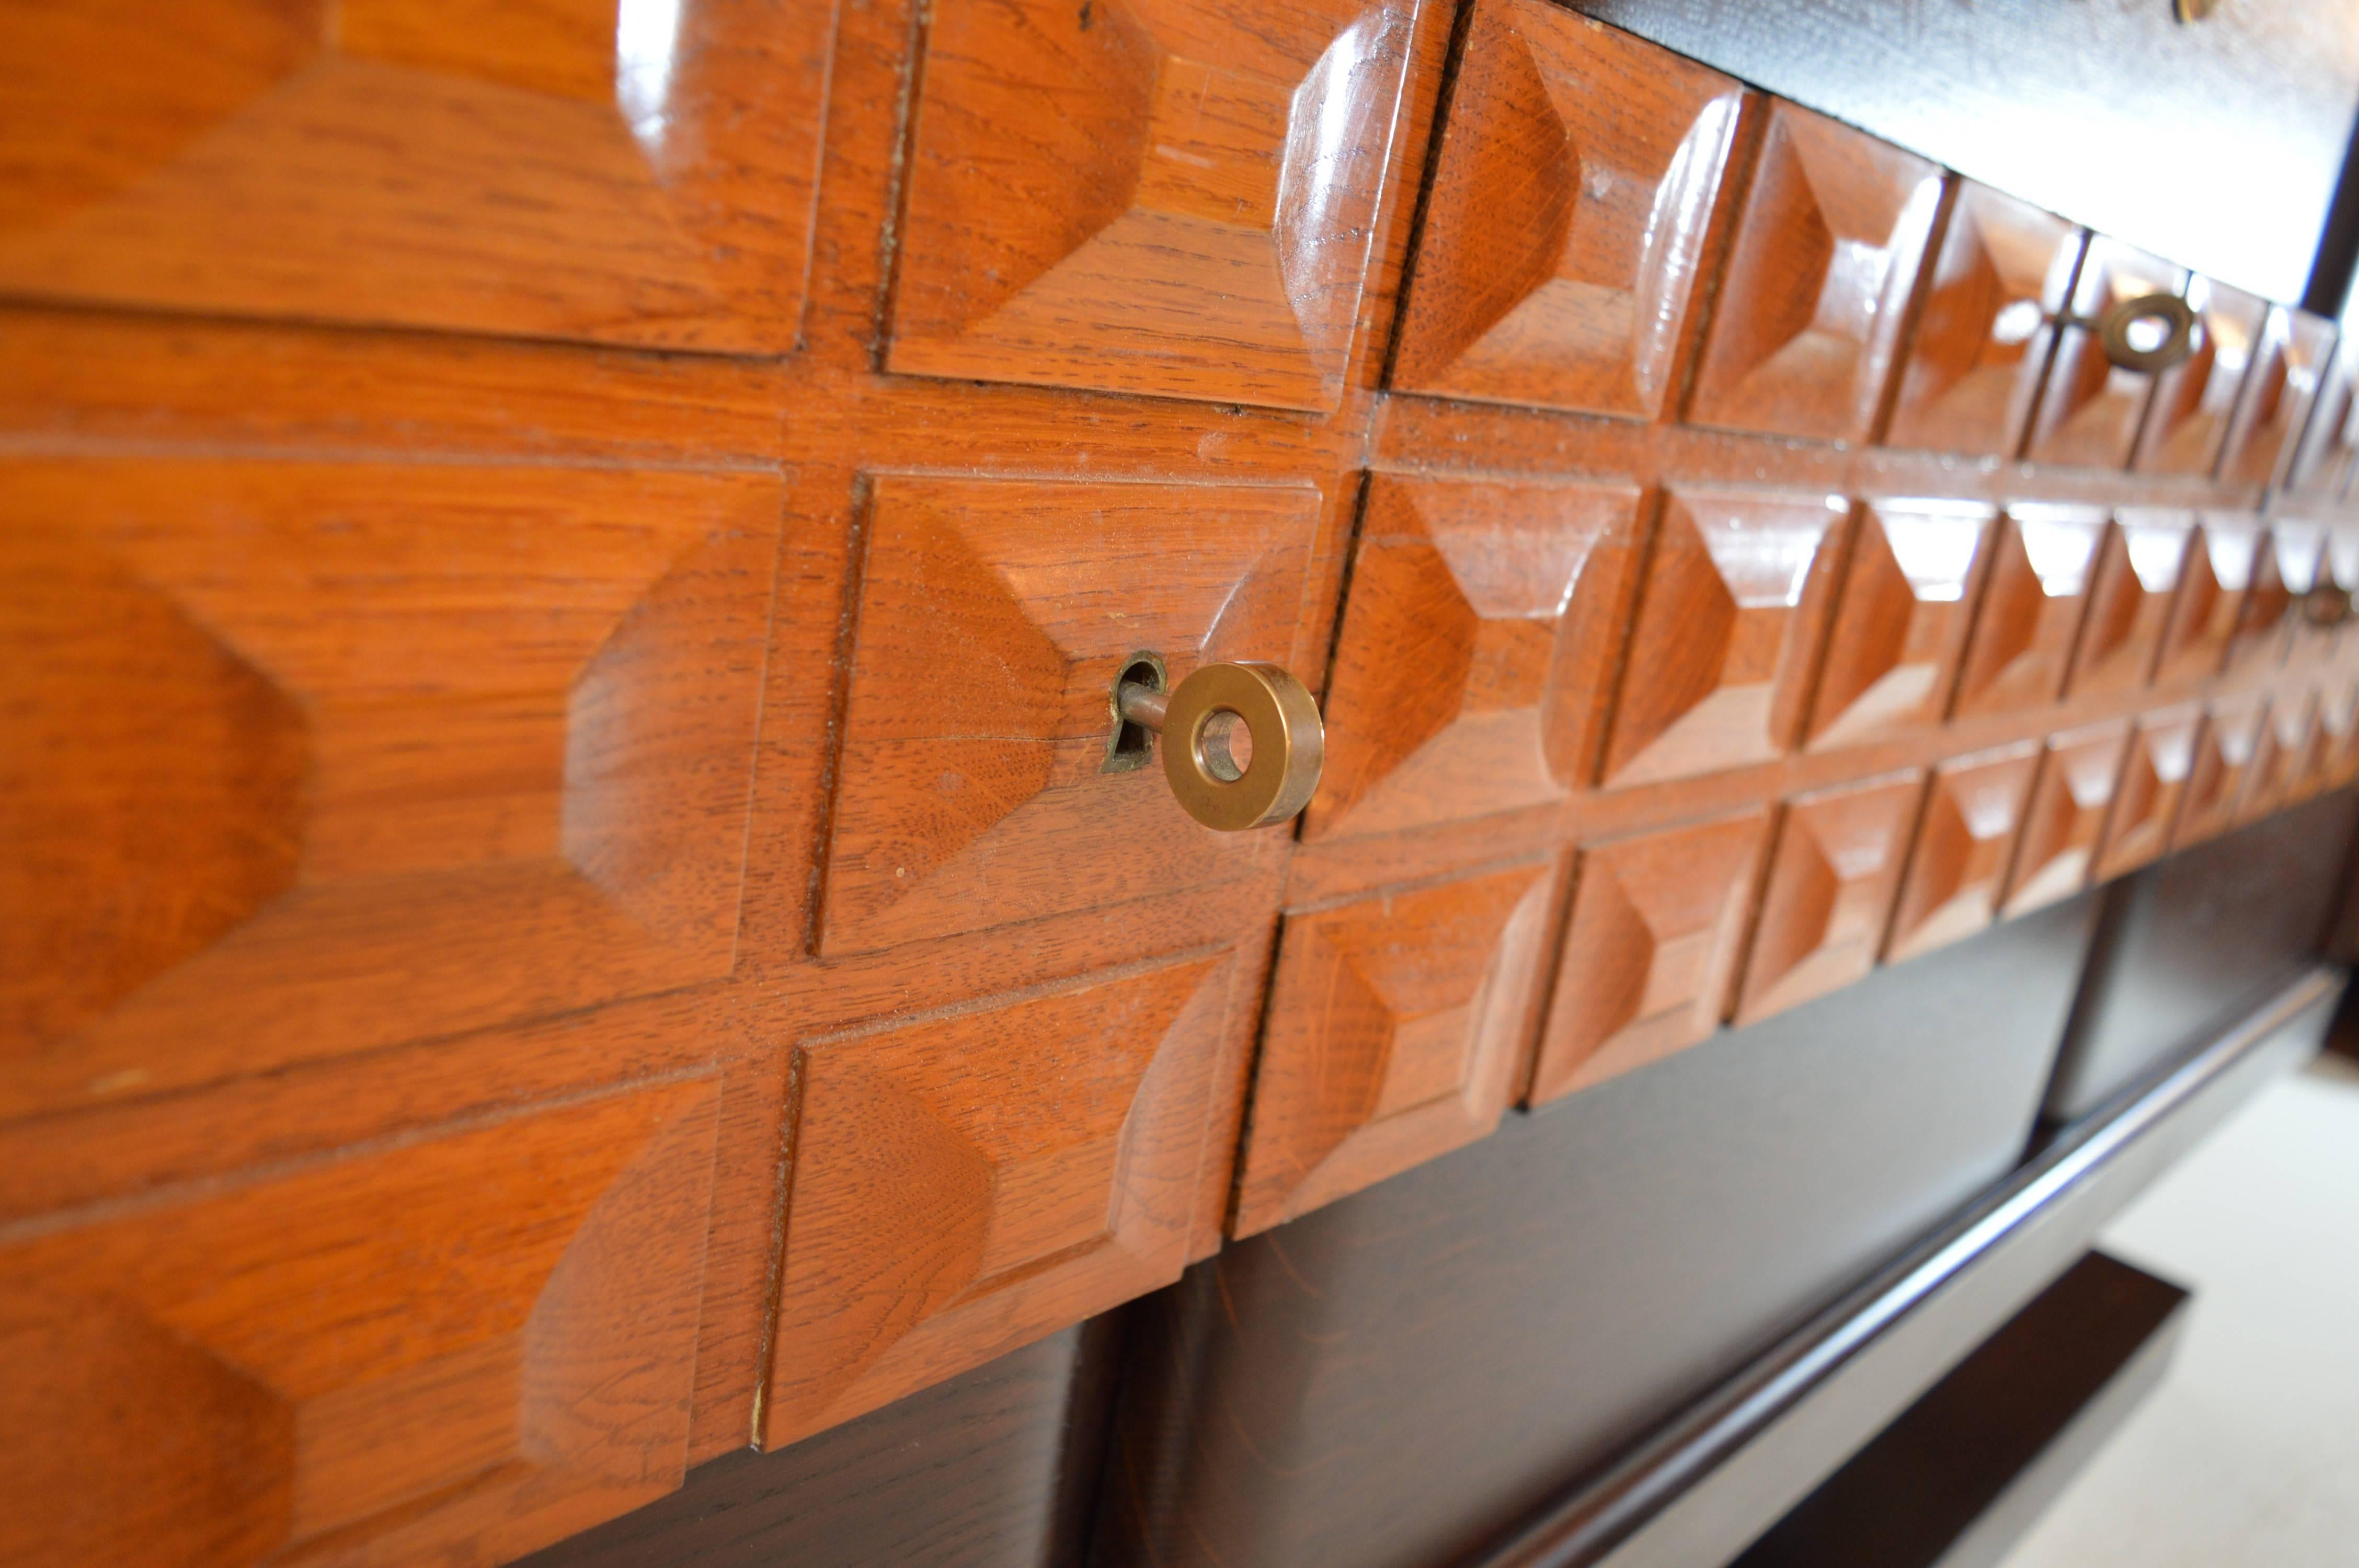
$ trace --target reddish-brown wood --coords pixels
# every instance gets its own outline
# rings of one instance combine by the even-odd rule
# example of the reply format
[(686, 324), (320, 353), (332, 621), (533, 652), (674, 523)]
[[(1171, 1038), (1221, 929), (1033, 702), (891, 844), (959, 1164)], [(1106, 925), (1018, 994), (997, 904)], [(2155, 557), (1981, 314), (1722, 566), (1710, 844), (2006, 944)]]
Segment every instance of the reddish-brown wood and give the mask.
[(1490, 1132), (1513, 1097), (1530, 1039), (1555, 881), (1545, 863), (1513, 868), (1288, 919), (1282, 939), (1254, 1093), (1252, 1125), (1241, 1159), (1233, 1236), (1254, 1234)]
[(2093, 876), (2101, 881), (2119, 876), (2158, 859), (2170, 845), (2179, 810), (2194, 765), (2202, 709), (2193, 704), (2142, 716), (2137, 721), (2094, 867)]
[(1884, 440), (1892, 446), (2010, 458), (2020, 448), (2054, 339), (2053, 319), (2063, 309), (2083, 243), (2082, 232), (2059, 218), (1971, 180), (1960, 180), (1942, 241), (1936, 254), (1921, 314), (1907, 349), (1897, 400)]
[(2166, 686), (2211, 677), (2225, 661), (2259, 563), (2263, 539), (2258, 522), (2249, 514), (2209, 510), (2199, 515), (2196, 534), (2183, 565), (2182, 580), (2157, 656), (2155, 680)]
[[(2024, 453), (2037, 461), (2119, 468), (2128, 463), (2154, 386), (2154, 375), (2113, 364), (2103, 352), (2095, 330), (2070, 325), (2060, 331)], [(2114, 304), (2151, 294), (2180, 295), (2187, 285), (2184, 270), (2109, 237), (2091, 237), (2072, 294), (2072, 314), (2095, 320)]]
[(1964, 503), (1878, 499), (1862, 506), (1809, 725), (1809, 742), (1814, 748), (1832, 747), (1930, 730), (1946, 716), (1966, 643), (1993, 516), (1991, 508)]
[(1698, 424), (1832, 440), (1864, 441), (1872, 434), (1940, 200), (1941, 178), (1932, 164), (1793, 103), (1772, 103), (1698, 371), (1689, 416)]
[(1933, 771), (1886, 946), (1886, 957), (1897, 962), (1981, 931), (1993, 921), (2040, 758), (2039, 742), (2029, 741), (1949, 761)]
[(1681, 490), (1666, 496), (1640, 597), (1604, 759), (1607, 784), (1636, 784), (1712, 771), (1776, 756), (1795, 744), (1825, 634), (1836, 579), (1845, 511), (1838, 501), (1817, 497)]
[(2267, 301), (2200, 276), (2189, 280), (2185, 298), (2197, 313), (2201, 328), (2193, 354), (2157, 376), (2152, 408), (2139, 434), (2134, 466), (2141, 471), (2209, 476), (2218, 463), (2250, 371), (2271, 355), (2262, 340), (2271, 314)]
[(2174, 851), (2218, 835), (2236, 824), (2267, 725), (2267, 699), (2249, 697), (2230, 702), (2215, 703), (2209, 707), (2171, 846)]
[(2057, 700), (2071, 663), (2106, 524), (2103, 512), (2091, 507), (2017, 503), (2001, 522), (1971, 644), (1966, 653), (1955, 707), (1962, 715), (2037, 710)]
[(2087, 881), (2122, 772), (2129, 727), (2118, 720), (2056, 735), (2048, 743), (2027, 806), (2001, 907), (2003, 914), (2015, 915), (2070, 895)]
[(2359, 455), (2359, 336), (2340, 336), (2321, 373), (2311, 417), (2303, 427), (2285, 470), (2285, 482), (2291, 492), (2310, 498), (2332, 499), (2344, 494)]
[(2220, 471), (2223, 480), (2262, 485), (2277, 479), (2288, 462), (2317, 399), (2335, 341), (2334, 323), (2302, 310), (2272, 306), (2243, 397), (2228, 436)]
[(2267, 679), (2283, 663), (2296, 594), (2307, 592), (2314, 580), (2322, 550), (2322, 534), (2316, 524), (2274, 519), (2263, 535), (2227, 645), (2223, 674), (2234, 683), (2245, 686)]
[(1343, 396), (1381, 183), (1393, 142), (1415, 0), (1296, 0), (1274, 9), (1227, 0), (1096, 0), (1086, 11), (1060, 0), (948, 0), (934, 11), (913, 132), (887, 364), (897, 371), (1333, 410)]
[(1585, 846), (1576, 855), (1572, 905), (1549, 1011), (1527, 1092), (1531, 1104), (1543, 1104), (1694, 1044), (1715, 1031), (1729, 1008), (1748, 926), (1769, 817), (1763, 806), (1696, 824)]
[(2070, 695), (2130, 693), (2143, 688), (2153, 676), (2193, 539), (2192, 519), (2183, 511), (2125, 507), (2103, 542), (2089, 605), (2067, 686)]
[(1742, 91), (1732, 80), (1541, 0), (1477, 0), (1473, 7), (1427, 207), (1392, 379), (1400, 389), (1651, 418), (1663, 414), (1689, 341), (1688, 323), (1703, 248), (1737, 124)]
[(1859, 979), (1872, 968), (1884, 944), (1925, 786), (1922, 777), (1908, 772), (1803, 795), (1787, 803), (1779, 816), (1769, 869), (1733, 1022), (1746, 1024)]
[(394, 325), (733, 352), (783, 352), (799, 336), (834, 5), (732, 0), (683, 8), (568, 0), (519, 8), (451, 0), (354, 0), (335, 8), (243, 0), (188, 0), (162, 25), (140, 6), (107, 2), (12, 10), (0, 22), (0, 49), (12, 63), (0, 103), (0, 287), (14, 295), (191, 311)]
[(2245, 791), (2235, 808), (2239, 822), (2248, 822), (2295, 803), (2303, 796), (2304, 777), (2311, 759), (2312, 743), (2317, 726), (2318, 700), (2314, 692), (2297, 688), (2281, 692), (2270, 703), (2258, 737)]
[(693, 1079), (639, 1088), (234, 1185), (170, 1191), (130, 1210), (69, 1217), (0, 1239), (0, 1412), (8, 1422), (9, 1505), (0, 1511), (0, 1557), (36, 1568), (112, 1563), (497, 1563), (663, 1494), (684, 1474), (715, 1121), (712, 1084)]
[(1389, 831), (1552, 801), (1590, 780), (1634, 574), (1639, 492), (1625, 484), (1516, 485), (1423, 481), (1381, 475), (1372, 480), (1327, 697), (1327, 765), (1305, 821), (1306, 837)]
[[(2327, 524), (2306, 518), (2281, 516), (2271, 523), (2272, 546), (2277, 557), (2278, 579), (2288, 598), (2284, 617), (2283, 666), (2272, 678), (2289, 683), (2308, 682), (2330, 664), (2340, 639), (2341, 627), (2320, 625), (2305, 613), (2299, 600), (2321, 585), (2336, 586), (2346, 570), (2359, 576), (2359, 560), (2353, 559), (2359, 539), (2347, 544), (2333, 540)], [(2330, 541), (2340, 546), (2330, 552)]]

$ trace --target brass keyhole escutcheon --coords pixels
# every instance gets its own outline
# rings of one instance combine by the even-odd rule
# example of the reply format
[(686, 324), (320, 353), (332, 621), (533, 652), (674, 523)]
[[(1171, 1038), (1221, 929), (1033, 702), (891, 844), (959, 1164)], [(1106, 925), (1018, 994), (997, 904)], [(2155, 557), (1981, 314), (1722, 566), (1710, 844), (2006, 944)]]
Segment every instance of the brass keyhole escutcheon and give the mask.
[(2104, 311), (2094, 322), (2102, 350), (2112, 362), (2126, 369), (2153, 374), (2190, 359), (2198, 345), (2201, 324), (2197, 312), (2183, 299), (2174, 295), (2155, 293), (2120, 301)]
[(1130, 678), (1143, 670), (1147, 655), (1136, 655), (1129, 663), (1114, 694), (1117, 712), (1124, 724), (1159, 733), (1165, 776), (1180, 805), (1198, 822), (1220, 831), (1241, 831), (1278, 824), (1299, 813), (1316, 790), (1323, 762), (1323, 723), (1310, 693), (1281, 665), (1256, 662), (1217, 663), (1198, 667), (1167, 693), (1151, 680)]

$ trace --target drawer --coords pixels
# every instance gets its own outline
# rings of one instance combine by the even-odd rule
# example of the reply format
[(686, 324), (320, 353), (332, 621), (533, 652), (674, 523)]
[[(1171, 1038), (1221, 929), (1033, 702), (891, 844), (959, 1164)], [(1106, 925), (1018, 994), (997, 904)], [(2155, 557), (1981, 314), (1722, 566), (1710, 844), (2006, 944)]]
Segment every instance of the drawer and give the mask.
[(871, 481), (857, 623), (849, 649), (837, 789), (825, 860), (819, 951), (832, 957), (1217, 883), (1273, 865), (1280, 849), (1269, 833), (1219, 833), (1190, 819), (1145, 755), (1119, 755), (1113, 692), (1125, 669), (1153, 654), (1174, 684), (1203, 662), (1255, 659), (1305, 669), (1306, 563), (1321, 502), (1315, 488), (997, 481), (879, 475)]
[(1987, 556), (1994, 513), (1989, 507), (1936, 501), (1877, 500), (1862, 504), (1814, 700), (1807, 738), (1815, 750), (1916, 734), (1938, 727), (1948, 712), (1967, 641), (1979, 577)]
[(1868, 439), (1897, 358), (1899, 337), (1939, 204), (1941, 178), (1934, 164), (1784, 100), (1772, 102), (1700, 362), (1688, 416), (1694, 424), (1852, 443)]
[(774, 477), (412, 463), (393, 465), (177, 460), (15, 462), (6, 472), (13, 524), (1, 541), (0, 757), (42, 760), (0, 790), (9, 841), (41, 847), (0, 867), (1, 1114), (63, 1108), (582, 1007), (726, 977), (734, 965), (761, 666), (781, 503)]
[(1064, 0), (947, 0), (932, 9), (909, 146), (886, 368), (900, 372), (1331, 411), (1341, 402), (1396, 124), (1416, 0), (1295, 0), (1272, 7), (1229, 0), (1103, 0), (1085, 12)]
[(2336, 338), (2333, 322), (2297, 308), (2271, 307), (2240, 408), (2228, 438), (2219, 474), (2225, 481), (2256, 485), (2273, 482), (2285, 474), (2326, 378)]
[(0, 24), (0, 48), (14, 63), (0, 124), (23, 200), (0, 220), (0, 289), (20, 296), (92, 303), (742, 353), (784, 353), (799, 340), (834, 5), (742, 0), (679, 8), (566, 0), (518, 9), (467, 0), (345, 0), (332, 7), (243, 0), (184, 0), (164, 19), (148, 7), (114, 1), (67, 7), (14, 7)]
[(105, 1563), (495, 1564), (666, 1493), (684, 1474), (718, 1099), (711, 1082), (692, 1081), (623, 1093), (304, 1168), (246, 1186), (159, 1195), (92, 1220), (41, 1227), (0, 1249), (0, 1417), (33, 1441), (12, 1447), (0, 1557), (33, 1568)]
[(1479, 0), (1470, 11), (1414, 261), (1391, 383), (1403, 390), (1652, 419), (1663, 414), (1683, 361), (1706, 236), (1736, 128), (1743, 91), (1734, 80), (1542, 0)]
[(1781, 811), (1733, 1022), (1741, 1027), (1858, 980), (1873, 969), (1884, 944), (1925, 786), (1922, 775), (1910, 771), (1806, 794), (1787, 802)]
[(2249, 374), (2264, 352), (2263, 337), (2271, 314), (2267, 301), (2199, 276), (2189, 280), (2184, 298), (2198, 316), (2201, 330), (2193, 353), (2186, 360), (2156, 374), (2152, 408), (2139, 434), (2134, 466), (2139, 471), (2209, 477), (2218, 466)]
[(2159, 656), (2195, 532), (2191, 514), (2173, 509), (2122, 508), (2102, 545), (2088, 610), (2066, 690), (2071, 697), (2133, 692), (2147, 685)]
[(2058, 701), (2073, 651), (2107, 524), (2102, 509), (2065, 504), (2019, 503), (2009, 508), (2000, 525), (1971, 644), (1966, 654), (1955, 708), (1960, 714), (1973, 715), (2035, 709)]
[(2194, 764), (2203, 711), (2191, 704), (2138, 717), (2095, 863), (2095, 880), (2108, 881), (2159, 858), (2169, 848)]
[(2261, 563), (2263, 535), (2256, 518), (2248, 514), (2209, 511), (2198, 514), (2197, 533), (2183, 564), (2182, 581), (2158, 656), (2155, 679), (2159, 684), (2180, 684), (2210, 677), (2222, 668), (2243, 618), (2245, 600)]
[(1378, 475), (1371, 480), (1326, 701), (1326, 765), (1303, 827), (1306, 838), (1395, 831), (1558, 800), (1590, 780), (1635, 571), (1639, 492), (1632, 485), (1453, 482)]
[[(2154, 375), (2114, 364), (2104, 352), (2094, 330), (2070, 325), (2060, 333), (2024, 454), (2033, 461), (2119, 469), (2128, 464), (2153, 388)], [(2090, 240), (2073, 291), (2072, 314), (2084, 319), (2099, 319), (2111, 306), (2148, 294), (2180, 295), (2188, 278), (2183, 270), (2114, 239), (2096, 235)]]
[(2268, 704), (2263, 697), (2218, 701), (2209, 706), (2172, 845), (2174, 851), (2217, 836), (2236, 823), (2263, 739)]
[(1932, 770), (1919, 825), (1892, 921), (1886, 956), (1892, 962), (1911, 957), (1981, 931), (1994, 920), (2040, 760), (2041, 745), (2034, 740), (1953, 759)]
[(2108, 721), (2050, 737), (2027, 804), (2000, 912), (2011, 917), (2067, 897), (2086, 884), (2120, 778), (2129, 734), (2127, 721)]

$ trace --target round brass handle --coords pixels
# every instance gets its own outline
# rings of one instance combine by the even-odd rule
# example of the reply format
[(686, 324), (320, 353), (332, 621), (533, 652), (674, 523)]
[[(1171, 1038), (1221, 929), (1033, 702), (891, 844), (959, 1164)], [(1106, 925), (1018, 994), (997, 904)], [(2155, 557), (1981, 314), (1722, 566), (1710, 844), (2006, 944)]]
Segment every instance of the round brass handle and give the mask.
[[(2102, 350), (2112, 362), (2127, 370), (2154, 373), (2187, 361), (2196, 350), (2201, 324), (2197, 312), (2185, 300), (2172, 294), (2153, 293), (2116, 302), (2093, 321)], [(2161, 340), (2141, 348), (2136, 341), (2140, 323), (2157, 323), (2165, 332)]]
[(1302, 684), (1278, 665), (1239, 661), (1201, 665), (1168, 693), (1138, 681), (1124, 680), (1117, 690), (1117, 708), (1122, 719), (1161, 734), (1165, 776), (1180, 805), (1195, 820), (1219, 831), (1241, 831), (1281, 823), (1301, 811), (1316, 789), (1323, 762), (1323, 725), (1315, 701)]

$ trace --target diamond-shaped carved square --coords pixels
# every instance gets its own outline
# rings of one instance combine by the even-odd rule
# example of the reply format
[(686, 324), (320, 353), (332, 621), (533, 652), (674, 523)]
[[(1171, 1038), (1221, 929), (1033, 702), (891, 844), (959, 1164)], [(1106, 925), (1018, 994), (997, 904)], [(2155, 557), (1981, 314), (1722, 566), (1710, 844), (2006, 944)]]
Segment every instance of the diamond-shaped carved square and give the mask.
[[(2115, 365), (2104, 355), (2094, 330), (2069, 325), (2059, 335), (2024, 455), (2035, 461), (2118, 469), (2127, 465), (2155, 384), (2153, 374)], [(2093, 321), (2116, 303), (2155, 293), (2180, 296), (2188, 281), (2184, 270), (2108, 237), (2095, 236), (2090, 239), (2073, 294), (2072, 314)]]
[(2280, 517), (2270, 524), (2271, 542), (2277, 560), (2277, 578), (2287, 597), (2284, 641), (2284, 672), (2287, 679), (2311, 679), (2324, 670), (2339, 643), (2343, 627), (2316, 624), (2303, 611), (2301, 600), (2321, 585), (2336, 585), (2342, 572), (2359, 567), (2352, 550), (2329, 547), (2340, 543), (2327, 524), (2296, 517)]
[(2202, 325), (2194, 352), (2185, 361), (2157, 374), (2152, 408), (2140, 432), (2134, 466), (2140, 471), (2210, 476), (2218, 463), (2249, 372), (2265, 351), (2263, 340), (2269, 314), (2267, 301), (2198, 276), (2188, 282), (2185, 297)]
[(2012, 458), (2021, 444), (2053, 339), (2052, 319), (2061, 310), (2082, 243), (2082, 232), (2049, 213), (1970, 180), (1961, 180), (1918, 323), (1911, 335), (1885, 445)]
[(2102, 544), (2086, 615), (2067, 687), (2068, 696), (2129, 692), (2143, 688), (2153, 674), (2190, 548), (2194, 547), (2192, 517), (2181, 511), (2124, 507)]
[(1697, 424), (1837, 441), (1866, 440), (1894, 363), (1897, 341), (1939, 202), (1941, 177), (1932, 164), (1809, 110), (1780, 101), (1772, 105), (1699, 367), (1688, 417)]
[(0, 540), (0, 816), (11, 842), (38, 846), (0, 873), (0, 1112), (69, 1106), (583, 1007), (727, 976), (734, 962), (761, 663), (780, 506), (776, 478), (528, 467), (160, 461), (17, 463), (7, 471), (13, 526)]
[(2249, 514), (2206, 512), (2198, 514), (2197, 531), (2182, 568), (2182, 579), (2157, 659), (2154, 680), (2158, 684), (2172, 685), (2207, 678), (2220, 670), (2243, 616), (2244, 603), (2259, 565), (2263, 537), (2257, 520)]
[(2259, 731), (2245, 792), (2235, 809), (2239, 822), (2253, 821), (2299, 801), (2319, 716), (2317, 696), (2307, 688), (2284, 691), (2272, 699)]
[(1472, 11), (1425, 214), (1392, 381), (1401, 389), (1648, 418), (1662, 413), (1687, 335), (1701, 254), (1736, 124), (1743, 89), (1729, 78), (1542, 0), (1479, 0)]
[(2321, 374), (2310, 419), (2301, 427), (2298, 443), (2285, 470), (2285, 483), (2291, 493), (2326, 500), (2344, 494), (2354, 467), (2359, 467), (2359, 334), (2340, 336)]
[(1947, 761), (1934, 770), (1887, 943), (1886, 958), (1897, 962), (1980, 932), (1992, 923), (2040, 757), (2039, 742), (2031, 741)]
[(2190, 705), (2138, 718), (2095, 866), (2095, 880), (2109, 880), (2158, 859), (2169, 846), (2195, 762), (2202, 710)]
[(80, 1568), (90, 1563), (429, 1563), (488, 1568), (670, 1492), (684, 1476), (715, 1145), (717, 1097), (709, 1080), (619, 1093), (300, 1169), (249, 1185), (164, 1193), (129, 1211), (36, 1232), (0, 1249), (0, 1417), (31, 1440), (11, 1445), (8, 1507), (0, 1509), (0, 1558), (26, 1568)]
[(1330, 410), (1340, 403), (1374, 233), (1375, 203), (1394, 135), (1415, 0), (945, 0), (934, 8), (913, 132), (887, 366), (893, 371)]
[(2299, 309), (2271, 306), (2245, 393), (2228, 437), (2220, 472), (2223, 479), (2236, 483), (2265, 484), (2275, 481), (2288, 466), (2321, 390), (2336, 337), (2333, 322)]
[(1547, 865), (1534, 863), (1288, 918), (1281, 939), (1240, 1176), (1233, 1235), (1256, 1233), (1492, 1132), (1514, 1093), (1535, 1021), (1536, 990), (1556, 879)]
[(1830, 615), (1845, 504), (1834, 499), (1734, 492), (1683, 491), (1667, 495), (1643, 585), (1605, 752), (1603, 777), (1612, 786), (1644, 784), (1770, 760), (1795, 745)]
[(1582, 847), (1577, 855), (1571, 917), (1528, 1095), (1535, 1105), (1561, 1098), (1697, 1044), (1714, 1033), (1729, 1008), (1745, 943), (1769, 818), (1768, 807), (1758, 806), (1721, 817)]
[(2098, 844), (2121, 774), (2129, 731), (2127, 721), (2113, 721), (2062, 733), (2049, 739), (2027, 807), (2001, 910), (2009, 917), (2054, 903), (2080, 890), (2088, 881)]
[(2236, 824), (2267, 725), (2267, 699), (2258, 697), (2212, 704), (2196, 744), (2197, 748), (2172, 845), (2174, 850), (2212, 838)]
[(2359, 778), (2359, 685), (2345, 677), (2335, 681), (2321, 697), (2314, 750), (2315, 759), (2311, 785), (2316, 791), (2344, 788)]
[(1946, 716), (1967, 640), (1978, 573), (1994, 514), (1987, 506), (1893, 499), (1863, 504), (1813, 704), (1808, 743), (1814, 749), (1833, 748), (1920, 731), (1938, 726)]
[(1115, 682), (1139, 654), (1159, 655), (1174, 684), (1204, 662), (1260, 659), (1299, 670), (1306, 560), (1321, 500), (1312, 488), (962, 480), (885, 476), (875, 480), (821, 913), (821, 951), (854, 952), (1218, 882), (1262, 867), (1280, 849), (1269, 834), (1222, 833), (1195, 823), (1174, 799), (1158, 765), (1110, 771)]
[(168, 10), (108, 0), (69, 7), (12, 7), (0, 16), (0, 49), (15, 64), (0, 106), (0, 144), (9, 147), (12, 194), (0, 210), (0, 288), (12, 294), (201, 312), (378, 324), (730, 352), (786, 352), (799, 338), (834, 5), (826, 0), (780, 6), (739, 0), (546, 0), (525, 6), (436, 0), (181, 0)]
[(1211, 1125), (1216, 1074), (1237, 1001), (1234, 957), (1215, 953), (1088, 981), (1075, 988), (799, 1046), (785, 1244), (763, 1441), (774, 1447), (848, 1419), (1170, 1281), (1185, 1265), (1205, 1162), (1225, 1158), (1235, 1130)]
[(2277, 518), (2264, 530), (2251, 569), (2249, 584), (2241, 597), (2231, 634), (2227, 638), (2223, 674), (2245, 681), (2262, 679), (2278, 667), (2286, 655), (2297, 599), (2310, 590), (2322, 564), (2324, 529), (2316, 524)]
[(1378, 476), (1372, 481), (1328, 696), (1326, 768), (1306, 819), (1305, 837), (1383, 832), (1549, 802), (1588, 781), (1633, 573), (1637, 490), (1626, 485), (1464, 483)]
[(2024, 504), (2012, 505), (2001, 522), (1959, 687), (1956, 712), (1973, 715), (2035, 708), (2059, 700), (2107, 523), (2101, 509), (2059, 504)]
[(1922, 775), (1908, 772), (1796, 796), (1781, 811), (1734, 1022), (1742, 1026), (1852, 983), (1870, 972), (1885, 942), (1924, 789)]

